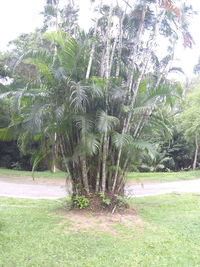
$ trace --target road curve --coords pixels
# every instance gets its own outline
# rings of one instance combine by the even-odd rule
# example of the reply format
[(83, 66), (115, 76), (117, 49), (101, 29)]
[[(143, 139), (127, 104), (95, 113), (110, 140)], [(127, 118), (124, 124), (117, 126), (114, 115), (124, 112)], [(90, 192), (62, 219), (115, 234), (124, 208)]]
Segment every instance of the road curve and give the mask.
[(200, 179), (196, 179), (192, 180), (186, 180), (170, 182), (154, 183), (143, 184), (145, 185), (143, 186), (139, 185), (135, 185), (127, 187), (126, 190), (126, 195), (130, 196), (131, 197), (140, 197), (157, 195), (175, 192), (180, 193), (189, 193), (191, 192), (200, 193)]
[(46, 184), (48, 185), (40, 184), (28, 184), (14, 183), (4, 182), (0, 181), (0, 196), (7, 197), (21, 198), (34, 199), (56, 199), (64, 197), (66, 197), (66, 190), (65, 186), (56, 185), (52, 185)]
[[(9, 182), (9, 179), (11, 182), (11, 178), (0, 180), (0, 196), (5, 197), (23, 198), (32, 199), (56, 199), (66, 197), (68, 193), (64, 184), (57, 185), (55, 184), (41, 184), (37, 182), (30, 182), (25, 183)], [(125, 192), (128, 197), (140, 197), (157, 195), (175, 192), (181, 193), (186, 193), (191, 192), (200, 193), (200, 179), (196, 179), (194, 180), (187, 180), (175, 182), (151, 183), (144, 184), (143, 186), (140, 184), (130, 185), (126, 187)]]

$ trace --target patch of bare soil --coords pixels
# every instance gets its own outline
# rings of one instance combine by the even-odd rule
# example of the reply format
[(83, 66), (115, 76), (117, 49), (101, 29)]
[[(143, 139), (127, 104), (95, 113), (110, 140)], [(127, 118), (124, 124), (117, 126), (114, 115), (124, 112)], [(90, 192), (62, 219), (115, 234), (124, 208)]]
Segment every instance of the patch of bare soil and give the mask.
[[(113, 215), (116, 211), (118, 213), (126, 211), (129, 207), (128, 203), (124, 200), (124, 198), (111, 193), (106, 193), (103, 195), (95, 193), (89, 193), (91, 194), (86, 196), (86, 197), (88, 201), (88, 206), (84, 208), (87, 211), (95, 213), (101, 212), (105, 213), (106, 212), (111, 212)], [(79, 206), (77, 203), (76, 199), (75, 199), (71, 202), (73, 203), (72, 208), (74, 209), (78, 209), (79, 211)]]
[(143, 231), (144, 224), (142, 220), (136, 213), (134, 210), (129, 209), (122, 213), (118, 213), (114, 214), (102, 212), (100, 213), (94, 213), (84, 210), (61, 210), (57, 213), (62, 219), (59, 224), (63, 226), (63, 230), (65, 233), (76, 232), (91, 232), (95, 234), (102, 233), (107, 233), (113, 236), (126, 238), (127, 239), (140, 237)]

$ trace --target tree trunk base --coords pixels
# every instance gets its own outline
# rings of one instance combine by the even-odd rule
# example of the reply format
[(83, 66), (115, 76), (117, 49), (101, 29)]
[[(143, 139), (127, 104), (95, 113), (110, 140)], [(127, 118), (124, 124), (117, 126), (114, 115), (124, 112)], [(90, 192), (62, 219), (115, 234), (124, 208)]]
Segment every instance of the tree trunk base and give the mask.
[(114, 194), (108, 193), (104, 194), (100, 193), (96, 194), (96, 193), (91, 194), (87, 195), (88, 196), (83, 195), (79, 196), (77, 195), (72, 197), (72, 209), (79, 210), (77, 209), (84, 210), (82, 209), (92, 212), (110, 212), (112, 213), (123, 212), (129, 208), (129, 204), (126, 201), (122, 196), (118, 196)]

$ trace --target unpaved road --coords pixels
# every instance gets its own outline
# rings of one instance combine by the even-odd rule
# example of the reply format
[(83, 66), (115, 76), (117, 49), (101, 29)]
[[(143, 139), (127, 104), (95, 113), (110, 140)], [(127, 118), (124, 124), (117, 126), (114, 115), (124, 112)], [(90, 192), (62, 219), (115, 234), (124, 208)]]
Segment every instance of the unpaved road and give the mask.
[(126, 194), (131, 197), (137, 197), (150, 196), (163, 194), (175, 192), (178, 193), (190, 193), (194, 192), (196, 193), (200, 193), (200, 179), (195, 179), (193, 180), (185, 180), (173, 182), (151, 183), (144, 184), (144, 186), (138, 185), (139, 184), (126, 187)]
[[(0, 177), (0, 196), (9, 197), (21, 198), (36, 199), (55, 199), (59, 198), (66, 197), (68, 193), (67, 192), (64, 180), (42, 179), (37, 179), (36, 181), (32, 181), (31, 178), (22, 178)], [(130, 197), (139, 197), (157, 195), (175, 192), (180, 193), (186, 193), (191, 192), (200, 193), (200, 179), (193, 180), (189, 180), (174, 182), (150, 183), (146, 183), (142, 186), (141, 184), (136, 184), (130, 185), (126, 187), (126, 195)]]
[(67, 193), (67, 192), (64, 179), (37, 179), (34, 181), (29, 177), (0, 177), (0, 196), (9, 197), (19, 198), (38, 199), (56, 199), (64, 197), (66, 197)]

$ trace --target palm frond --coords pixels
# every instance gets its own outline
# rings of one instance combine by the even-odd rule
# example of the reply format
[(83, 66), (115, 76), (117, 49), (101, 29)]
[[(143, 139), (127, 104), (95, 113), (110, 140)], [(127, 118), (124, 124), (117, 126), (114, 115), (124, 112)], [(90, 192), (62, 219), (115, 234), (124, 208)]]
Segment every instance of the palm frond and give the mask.
[(77, 128), (81, 130), (81, 132), (85, 134), (91, 132), (91, 130), (94, 124), (92, 120), (85, 115), (75, 115), (74, 118), (75, 124)]
[(97, 154), (98, 151), (100, 146), (100, 143), (98, 139), (98, 135), (97, 137), (96, 135), (92, 133), (88, 133), (86, 136), (85, 140), (86, 154), (90, 155), (94, 155)]
[(133, 141), (133, 140), (132, 136), (131, 136), (127, 134), (123, 134), (117, 133), (115, 132), (113, 135), (113, 142), (116, 148), (124, 147), (124, 146), (129, 144), (129, 143)]
[(83, 86), (79, 83), (74, 83), (71, 87), (71, 93), (70, 97), (71, 105), (76, 112), (79, 111), (84, 111), (85, 107), (86, 104), (88, 99), (86, 91), (87, 87), (85, 86)]
[(44, 36), (45, 39), (48, 40), (54, 45), (58, 46), (61, 49), (58, 49), (57, 53), (57, 57), (60, 64), (62, 66), (67, 70), (70, 70), (74, 68), (76, 60), (77, 54), (78, 45), (76, 41), (77, 40), (75, 40), (65, 32), (61, 31), (58, 31), (54, 32), (46, 33)]
[(133, 140), (132, 142), (127, 145), (131, 146), (136, 149), (140, 151), (146, 151), (146, 152), (151, 154), (155, 154), (155, 151), (156, 149), (154, 145), (146, 141), (142, 140)]
[(119, 119), (113, 116), (109, 115), (104, 111), (99, 111), (97, 115), (97, 127), (100, 132), (104, 132), (112, 130), (118, 123), (119, 125)]
[(10, 127), (6, 127), (8, 128), (0, 128), (0, 141), (8, 141), (15, 140), (16, 138), (16, 136), (14, 132), (14, 128)]
[(50, 68), (50, 66), (49, 66), (39, 59), (35, 58), (27, 58), (24, 62), (28, 64), (32, 64), (33, 65), (38, 69), (40, 73), (43, 77), (44, 78), (45, 78), (47, 82), (54, 84), (55, 84), (55, 82), (54, 78), (52, 74), (52, 70)]

